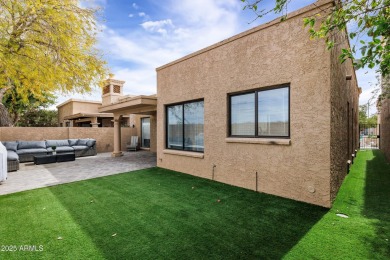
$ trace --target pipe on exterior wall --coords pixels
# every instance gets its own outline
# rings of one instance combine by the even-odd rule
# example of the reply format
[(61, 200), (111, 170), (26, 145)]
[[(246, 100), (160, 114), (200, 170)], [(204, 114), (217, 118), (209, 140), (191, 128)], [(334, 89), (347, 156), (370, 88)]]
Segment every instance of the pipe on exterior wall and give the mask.
[(214, 180), (214, 174), (216, 173), (214, 173), (216, 166), (214, 163), (212, 166), (213, 167), (212, 170), (212, 180)]
[(258, 172), (257, 171), (255, 172), (256, 176), (256, 192), (258, 192)]

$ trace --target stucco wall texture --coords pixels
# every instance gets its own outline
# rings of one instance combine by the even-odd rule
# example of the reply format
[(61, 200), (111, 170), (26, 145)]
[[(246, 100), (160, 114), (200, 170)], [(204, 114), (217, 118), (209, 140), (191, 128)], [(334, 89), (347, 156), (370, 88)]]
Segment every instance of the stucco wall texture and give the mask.
[(98, 109), (101, 105), (101, 103), (92, 101), (82, 101), (72, 100), (64, 104), (62, 104), (57, 107), (58, 111), (58, 122), (59, 124), (63, 122), (64, 121), (64, 117), (79, 113), (98, 113)]
[(380, 148), (385, 154), (389, 162), (390, 162), (390, 99), (386, 99), (381, 102), (380, 113)]
[(60, 107), (58, 107), (58, 122), (59, 124), (63, 122), (64, 121), (64, 117), (70, 115), (74, 114), (73, 111), (73, 102), (70, 102)]
[[(302, 21), (303, 17), (319, 12), (313, 6), (309, 6), (289, 15), (289, 19), (284, 22), (275, 21), (255, 28), (166, 65), (157, 69), (158, 110), (157, 117), (157, 162), (158, 166), (229, 184), (327, 207), (331, 206), (334, 192), (332, 187), (337, 185), (332, 182), (334, 175), (340, 174), (346, 175), (340, 170), (331, 170), (332, 161), (341, 161), (346, 165), (346, 157), (338, 158), (331, 153), (332, 135), (340, 131), (341, 123), (333, 126), (331, 98), (336, 94), (337, 89), (332, 78), (336, 73), (345, 86), (345, 71), (331, 72), (339, 66), (333, 65), (334, 54), (326, 50), (323, 40), (310, 40), (307, 29), (303, 28)], [(290, 85), (290, 119), (291, 139), (269, 140), (228, 138), (228, 94), (243, 91), (278, 85), (286, 83)], [(194, 100), (204, 98), (204, 155), (180, 151), (174, 152), (166, 149), (165, 138), (165, 106), (177, 102)], [(337, 103), (346, 103), (345, 96), (351, 94), (347, 90)], [(342, 149), (343, 154), (348, 153)]]
[[(341, 32), (334, 35), (334, 40), (337, 44), (331, 51), (331, 96), (330, 100), (331, 104), (331, 141), (330, 145), (331, 167), (331, 201), (335, 198), (340, 187), (344, 179), (348, 172), (348, 160), (353, 161), (352, 154), (356, 154), (355, 149), (358, 149), (359, 145), (358, 110), (359, 94), (359, 90), (357, 85), (357, 81), (353, 66), (352, 61), (348, 60), (344, 63), (340, 63), (339, 58), (342, 49), (349, 48), (345, 33)], [(352, 77), (350, 80), (345, 79), (348, 74)]]
[[(97, 149), (97, 153), (106, 152), (113, 152), (114, 132), (114, 128), (95, 128), (73, 127), (0, 127), (0, 141), (9, 141), (22, 140), (26, 141), (47, 140), (67, 139), (86, 138), (91, 138), (96, 139)], [(137, 134), (137, 128), (122, 127), (121, 130), (121, 150), (126, 151), (126, 144), (130, 139), (131, 136)]]

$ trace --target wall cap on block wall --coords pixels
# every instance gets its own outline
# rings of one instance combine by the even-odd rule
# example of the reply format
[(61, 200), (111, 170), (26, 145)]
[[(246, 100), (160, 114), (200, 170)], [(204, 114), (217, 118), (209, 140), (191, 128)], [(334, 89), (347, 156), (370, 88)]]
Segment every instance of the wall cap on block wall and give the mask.
[(279, 139), (259, 138), (239, 138), (229, 137), (224, 140), (228, 143), (239, 143), (258, 144), (278, 145), (291, 145), (291, 139)]
[(183, 151), (174, 150), (164, 149), (163, 152), (165, 154), (177, 155), (181, 156), (185, 156), (190, 157), (203, 159), (204, 158), (204, 154), (202, 153), (193, 152)]

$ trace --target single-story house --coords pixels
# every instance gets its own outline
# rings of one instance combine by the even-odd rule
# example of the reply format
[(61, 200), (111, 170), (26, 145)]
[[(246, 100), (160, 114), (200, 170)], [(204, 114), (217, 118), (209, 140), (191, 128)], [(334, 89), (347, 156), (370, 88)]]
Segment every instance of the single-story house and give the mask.
[(241, 187), (323, 206), (330, 207), (347, 172), (358, 144), (358, 104), (359, 90), (353, 65), (349, 60), (341, 64), (338, 59), (342, 48), (350, 48), (346, 32), (339, 32), (333, 36), (338, 44), (329, 52), (323, 40), (311, 40), (302, 21), (304, 17), (323, 12), (333, 5), (335, 1), (321, 1), (289, 14), (284, 22), (278, 19), (244, 32), (218, 43), (157, 68), (157, 96), (121, 97), (99, 108), (99, 112), (114, 114), (115, 141), (113, 156), (121, 156), (119, 120), (124, 114), (138, 114), (149, 118), (151, 151), (157, 151), (157, 166)]

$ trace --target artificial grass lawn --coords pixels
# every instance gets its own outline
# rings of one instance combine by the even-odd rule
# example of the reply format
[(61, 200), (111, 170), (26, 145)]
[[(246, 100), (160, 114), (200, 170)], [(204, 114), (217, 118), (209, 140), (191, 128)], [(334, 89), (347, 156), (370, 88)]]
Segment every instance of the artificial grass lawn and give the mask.
[[(338, 194), (332, 208), (286, 256), (286, 259), (295, 259), (299, 258), (310, 259), (390, 259), (390, 164), (379, 150), (363, 150), (358, 152), (357, 157)], [(337, 213), (343, 213), (349, 216), (347, 219), (336, 216)]]
[[(167, 170), (156, 168), (19, 193), (4, 196), (0, 196), (0, 250), (18, 248), (15, 252), (0, 251), (0, 259), (44, 258), (49, 259), (131, 259), (180, 258), (203, 259), (248, 259), (279, 258), (306, 259), (310, 258), (325, 259), (333, 258), (342, 259), (372, 259), (389, 258), (390, 220), (389, 203), (390, 177), (389, 166), (379, 152), (361, 151), (358, 156), (331, 210), (307, 204), (247, 190)], [(42, 251), (20, 251), (22, 245), (35, 245), (37, 250), (44, 246)], [(338, 211), (349, 215), (348, 220), (335, 216)]]

